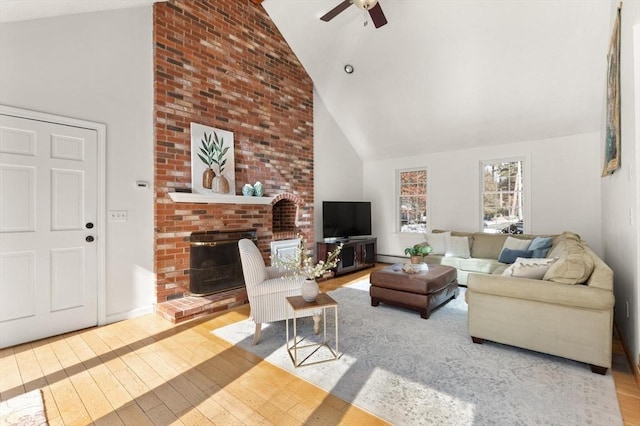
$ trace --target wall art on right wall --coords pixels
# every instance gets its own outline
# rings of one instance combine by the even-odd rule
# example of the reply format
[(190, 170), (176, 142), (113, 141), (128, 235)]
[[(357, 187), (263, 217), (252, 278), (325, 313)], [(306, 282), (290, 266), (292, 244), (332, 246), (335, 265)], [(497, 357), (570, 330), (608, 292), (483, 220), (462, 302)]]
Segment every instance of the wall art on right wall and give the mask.
[(606, 176), (614, 173), (620, 166), (620, 150), (621, 146), (620, 139), (620, 34), (621, 4), (617, 9), (616, 17), (613, 28), (607, 58), (608, 62), (607, 79), (606, 114), (605, 148), (604, 157), (604, 164), (602, 176)]

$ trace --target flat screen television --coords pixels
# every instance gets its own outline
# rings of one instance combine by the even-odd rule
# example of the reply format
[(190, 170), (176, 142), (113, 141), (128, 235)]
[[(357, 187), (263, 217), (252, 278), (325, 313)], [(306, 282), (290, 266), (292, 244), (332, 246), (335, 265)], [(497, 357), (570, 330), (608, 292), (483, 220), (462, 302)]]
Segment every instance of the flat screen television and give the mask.
[(371, 202), (359, 201), (323, 201), (323, 238), (345, 238), (359, 236), (366, 236), (371, 235)]

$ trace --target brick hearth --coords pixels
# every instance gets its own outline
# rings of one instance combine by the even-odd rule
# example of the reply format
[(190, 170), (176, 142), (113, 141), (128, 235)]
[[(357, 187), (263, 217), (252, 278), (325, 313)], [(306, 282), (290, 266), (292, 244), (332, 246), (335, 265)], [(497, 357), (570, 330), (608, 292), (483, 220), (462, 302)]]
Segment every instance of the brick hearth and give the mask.
[(238, 289), (222, 293), (205, 296), (189, 296), (171, 300), (158, 304), (155, 311), (164, 318), (174, 323), (178, 323), (226, 310), (248, 303), (247, 294), (246, 289)]

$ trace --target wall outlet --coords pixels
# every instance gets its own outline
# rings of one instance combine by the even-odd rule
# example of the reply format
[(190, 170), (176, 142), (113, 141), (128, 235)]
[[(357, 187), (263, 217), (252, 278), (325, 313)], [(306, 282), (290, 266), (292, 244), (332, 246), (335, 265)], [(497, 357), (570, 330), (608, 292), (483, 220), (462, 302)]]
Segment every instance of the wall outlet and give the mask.
[(127, 220), (127, 211), (123, 210), (113, 210), (109, 211), (109, 221), (112, 222), (126, 222)]

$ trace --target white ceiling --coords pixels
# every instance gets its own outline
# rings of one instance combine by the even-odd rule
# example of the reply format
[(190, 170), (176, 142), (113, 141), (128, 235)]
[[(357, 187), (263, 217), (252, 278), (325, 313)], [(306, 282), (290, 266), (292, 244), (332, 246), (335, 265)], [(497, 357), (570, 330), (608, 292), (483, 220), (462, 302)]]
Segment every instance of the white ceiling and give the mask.
[[(342, 0), (265, 0), (263, 5), (312, 78), (318, 93), (339, 126), (363, 159), (376, 159), (554, 137), (600, 130), (611, 10), (611, 0), (379, 0), (389, 23), (377, 30), (372, 24), (363, 27), (365, 13), (353, 5), (328, 23), (318, 19)], [(342, 69), (348, 62), (356, 71), (348, 76)]]
[[(554, 137), (600, 130), (606, 67), (606, 58), (612, 9), (611, 0), (379, 0), (389, 23), (376, 30), (371, 23), (364, 27), (365, 13), (353, 5), (328, 23), (318, 19), (342, 0), (265, 0), (262, 4), (310, 75), (320, 96), (337, 123), (363, 159), (378, 159)], [(158, 0), (0, 0), (0, 22), (12, 21), (150, 4)], [(342, 69), (348, 62), (356, 71), (348, 76)]]
[(91, 12), (104, 10), (143, 6), (151, 4), (157, 1), (166, 1), (164, 0), (0, 0), (0, 22), (8, 22), (28, 20), (72, 14)]

